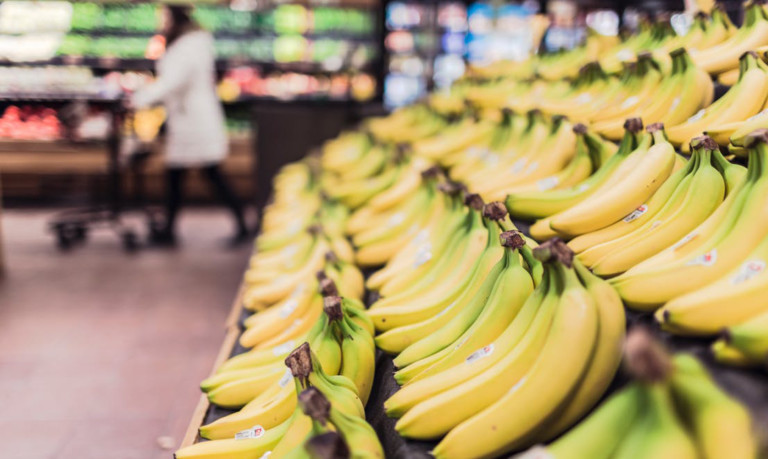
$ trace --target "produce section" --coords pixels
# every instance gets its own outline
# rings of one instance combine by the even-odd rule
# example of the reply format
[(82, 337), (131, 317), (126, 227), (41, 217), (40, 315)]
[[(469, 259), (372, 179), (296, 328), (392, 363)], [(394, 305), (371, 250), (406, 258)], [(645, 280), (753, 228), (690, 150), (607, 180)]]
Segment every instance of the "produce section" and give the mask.
[[(746, 3), (744, 24), (736, 28), (719, 7), (695, 17), (693, 27), (681, 37), (663, 20), (642, 25), (636, 33), (618, 42), (590, 36), (583, 48), (472, 68), (449, 89), (381, 117), (373, 118), (325, 143), (320, 154), (286, 165), (273, 180), (273, 201), (266, 207), (239, 301), (244, 317), (232, 331), (239, 342), (223, 350), (228, 356), (202, 384), (205, 408), (176, 457), (297, 457), (424, 457), (427, 451), (437, 458), (508, 457), (598, 457), (753, 458), (765, 453), (768, 427), (766, 284), (765, 164), (768, 148), (767, 12), (761, 2)], [(380, 445), (372, 446), (371, 435), (355, 435), (340, 426), (336, 437), (322, 429), (305, 400), (319, 397), (294, 379), (303, 377), (330, 401), (331, 409), (355, 411), (375, 427)], [(294, 363), (301, 359), (318, 374), (306, 378)], [(323, 442), (334, 445), (336, 456), (313, 452)], [(346, 389), (357, 395), (359, 406), (338, 395)]]

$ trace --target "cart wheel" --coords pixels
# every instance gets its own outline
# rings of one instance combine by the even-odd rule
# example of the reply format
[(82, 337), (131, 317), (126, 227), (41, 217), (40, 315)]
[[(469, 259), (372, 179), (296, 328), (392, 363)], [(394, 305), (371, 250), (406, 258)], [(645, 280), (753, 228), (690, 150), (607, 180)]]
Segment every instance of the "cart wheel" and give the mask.
[(78, 242), (83, 242), (87, 239), (88, 231), (86, 227), (81, 225), (77, 225), (79, 226), (74, 227), (72, 231), (73, 233), (72, 239), (73, 239)]
[(69, 236), (64, 228), (57, 228), (56, 233), (56, 242), (57, 248), (61, 251), (67, 251), (72, 248), (73, 242)]
[(124, 250), (127, 252), (132, 253), (137, 251), (139, 247), (138, 238), (135, 232), (129, 230), (124, 232), (123, 232), (121, 236)]

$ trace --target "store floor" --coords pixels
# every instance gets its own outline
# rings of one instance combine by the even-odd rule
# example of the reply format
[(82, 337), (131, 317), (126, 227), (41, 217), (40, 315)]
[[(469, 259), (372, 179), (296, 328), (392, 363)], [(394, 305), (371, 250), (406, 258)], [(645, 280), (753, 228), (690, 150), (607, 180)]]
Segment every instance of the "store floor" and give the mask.
[(171, 451), (161, 449), (158, 438), (171, 437), (174, 449), (181, 440), (200, 393), (197, 384), (209, 372), (224, 335), (223, 326), (250, 250), (248, 244), (236, 250), (221, 249), (223, 239), (232, 228), (226, 214), (213, 210), (191, 210), (183, 213), (180, 221), (183, 244), (178, 250), (153, 250), (127, 256), (109, 232), (100, 232), (86, 245), (66, 254), (58, 252), (44, 227), (50, 212), (13, 210), (2, 213), (7, 272), (0, 285), (0, 431), (3, 436), (0, 455), (4, 459), (146, 459), (171, 457)]

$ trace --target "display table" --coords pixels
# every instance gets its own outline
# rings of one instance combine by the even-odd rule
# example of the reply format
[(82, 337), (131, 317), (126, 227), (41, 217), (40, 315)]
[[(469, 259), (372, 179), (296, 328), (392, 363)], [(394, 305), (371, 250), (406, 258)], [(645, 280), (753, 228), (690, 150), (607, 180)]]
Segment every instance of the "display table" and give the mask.
[[(701, 359), (721, 387), (741, 401), (751, 410), (759, 437), (765, 442), (768, 431), (768, 371), (741, 369), (716, 363), (708, 351), (711, 340), (677, 337), (661, 331), (654, 321), (653, 314), (627, 311), (627, 327), (631, 328), (638, 325), (646, 326), (673, 352), (689, 352)], [(431, 457), (428, 453), (437, 443), (403, 439), (394, 429), (396, 420), (386, 416), (383, 404), (399, 388), (393, 377), (394, 367), (392, 358), (377, 349), (376, 371), (370, 398), (366, 407), (366, 418), (378, 433), (387, 458), (424, 459)], [(228, 357), (247, 351), (238, 344), (242, 320), (251, 314), (242, 308), (241, 299), (243, 288), (242, 284), (226, 324), (227, 333), (214, 365), (214, 372)], [(187, 446), (199, 441), (198, 428), (235, 411), (212, 406), (203, 394), (189, 424), (182, 446)], [(627, 383), (627, 378), (620, 370), (605, 395), (611, 394)], [(520, 230), (528, 234), (528, 222), (514, 222)], [(370, 306), (370, 294), (367, 302)]]

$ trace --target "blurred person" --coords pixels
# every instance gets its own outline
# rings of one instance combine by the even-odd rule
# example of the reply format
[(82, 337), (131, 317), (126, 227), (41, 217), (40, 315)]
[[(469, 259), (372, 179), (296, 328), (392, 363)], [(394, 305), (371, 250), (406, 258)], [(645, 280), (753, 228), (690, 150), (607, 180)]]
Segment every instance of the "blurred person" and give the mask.
[(140, 109), (162, 104), (167, 112), (167, 137), (165, 158), (166, 168), (166, 203), (164, 224), (159, 228), (152, 226), (150, 237), (151, 242), (160, 245), (174, 245), (176, 241), (175, 223), (183, 198), (183, 187), (186, 175), (190, 169), (197, 168), (201, 170), (220, 199), (231, 211), (236, 225), (235, 235), (230, 242), (234, 245), (247, 241), (249, 237), (241, 203), (222, 174), (220, 165), (228, 153), (228, 141), (223, 110), (215, 90), (215, 61), (213, 37), (201, 28), (191, 17), (192, 10), (189, 6), (167, 5), (161, 9), (161, 27), (166, 43), (166, 52), (157, 62), (157, 77), (155, 82), (137, 91), (128, 102), (129, 108)]

